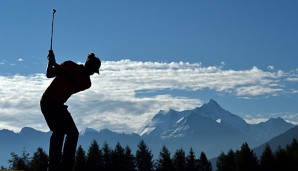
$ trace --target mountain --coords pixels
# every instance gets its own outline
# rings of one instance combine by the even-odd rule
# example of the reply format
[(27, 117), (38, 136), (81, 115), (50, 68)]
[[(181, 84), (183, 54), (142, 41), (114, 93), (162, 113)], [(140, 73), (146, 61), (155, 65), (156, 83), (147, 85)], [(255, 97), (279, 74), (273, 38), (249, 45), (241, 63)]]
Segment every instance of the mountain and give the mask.
[(50, 132), (44, 132), (38, 131), (32, 128), (26, 127), (25, 127), (18, 133), (16, 133), (12, 131), (4, 129), (0, 131), (0, 154), (1, 152), (0, 161), (0, 166), (8, 166), (8, 161), (11, 157), (9, 153), (14, 152), (20, 155), (23, 150), (25, 150), (31, 154), (31, 156), (36, 151), (38, 147), (42, 147), (43, 149), (48, 150), (49, 143), (49, 139), (51, 134)]
[(157, 135), (157, 136), (161, 135), (164, 131), (168, 130), (174, 125), (178, 122), (180, 122), (183, 118), (188, 116), (192, 111), (190, 110), (179, 112), (171, 109), (168, 111), (164, 111), (162, 110), (154, 116), (151, 120), (148, 125), (147, 125), (140, 131), (140, 135), (145, 137), (148, 136), (153, 136)]
[(174, 110), (170, 110), (167, 112), (161, 111), (156, 115), (153, 118), (141, 131), (141, 135), (146, 136), (150, 136), (159, 135), (163, 138), (184, 137), (192, 132), (196, 132), (201, 131), (203, 135), (207, 132), (218, 131), (222, 131), (217, 128), (221, 127), (225, 130), (238, 130), (245, 133), (248, 129), (248, 125), (243, 119), (238, 116), (231, 113), (225, 110), (214, 100), (211, 100), (206, 104), (193, 110), (189, 110), (180, 112)]
[[(294, 127), (294, 125), (285, 121), (281, 118), (272, 118), (265, 122), (257, 124), (248, 124), (240, 117), (224, 109), (214, 100), (210, 100), (209, 102), (192, 110), (178, 111), (171, 109), (167, 111), (160, 110), (139, 132), (139, 134), (132, 134), (118, 133), (105, 129), (98, 131), (91, 128), (87, 128), (81, 131), (78, 144), (81, 145), (87, 151), (92, 141), (95, 140), (101, 145), (106, 142), (112, 149), (118, 141), (123, 146), (129, 146), (134, 153), (137, 149), (138, 144), (142, 138), (157, 159), (163, 144), (173, 153), (178, 149), (183, 148), (187, 153), (191, 147), (198, 155), (202, 150), (206, 153), (208, 158), (212, 158), (217, 156), (222, 152), (231, 149), (238, 149), (246, 141), (252, 148), (264, 143)], [(0, 130), (0, 165), (6, 166), (11, 152), (15, 152), (20, 153), (24, 149), (32, 155), (38, 147), (42, 147), (46, 151), (48, 151), (49, 141), (51, 133), (38, 131), (31, 128), (25, 127), (18, 134), (8, 130)]]
[[(218, 155), (222, 150), (235, 149), (241, 146), (243, 142), (247, 142), (250, 146), (254, 147), (268, 141), (273, 137), (282, 133), (293, 127), (293, 124), (288, 123), (280, 118), (272, 118), (265, 122), (257, 124), (248, 124), (240, 117), (225, 110), (214, 100), (210, 100), (209, 102), (197, 108), (180, 112), (173, 110), (165, 111), (161, 111), (153, 117), (151, 121), (140, 131), (140, 133), (144, 139), (148, 139), (149, 142), (154, 140), (154, 142), (158, 139), (168, 145), (168, 148), (174, 150), (183, 147), (187, 149), (195, 146), (198, 151), (202, 150), (212, 157)], [(158, 151), (156, 146), (152, 143), (150, 144), (152, 148)]]
[(267, 144), (269, 145), (273, 152), (277, 150), (279, 147), (284, 148), (288, 145), (291, 144), (294, 138), (297, 140), (298, 140), (298, 126), (296, 126), (281, 134), (273, 138), (267, 142), (255, 148), (254, 150), (257, 156), (261, 156), (266, 145)]
[[(260, 159), (261, 156), (267, 144), (269, 145), (273, 153), (280, 147), (282, 148), (286, 148), (286, 146), (291, 144), (294, 138), (297, 140), (298, 140), (298, 126), (295, 126), (287, 131), (275, 137), (261, 145), (254, 148), (253, 149), (254, 152), (259, 159)], [(212, 162), (213, 169), (217, 169), (216, 168), (217, 157), (210, 159), (211, 164)], [(280, 120), (280, 118), (276, 118), (278, 119), (273, 119), (274, 122), (278, 120)], [(273, 122), (268, 120), (266, 124), (271, 123)], [(239, 148), (238, 150), (240, 150)]]

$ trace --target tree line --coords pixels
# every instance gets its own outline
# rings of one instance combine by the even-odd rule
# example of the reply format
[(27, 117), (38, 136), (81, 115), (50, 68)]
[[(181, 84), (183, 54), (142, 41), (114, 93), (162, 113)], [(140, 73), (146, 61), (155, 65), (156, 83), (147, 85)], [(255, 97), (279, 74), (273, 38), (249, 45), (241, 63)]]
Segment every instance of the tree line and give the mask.
[(226, 153), (221, 153), (217, 159), (216, 167), (217, 165), (217, 171), (298, 171), (298, 144), (296, 139), (293, 139), (291, 143), (284, 148), (279, 147), (274, 153), (270, 146), (266, 144), (259, 160), (254, 152), (254, 151), (250, 149), (247, 143), (244, 143), (241, 147), (241, 149), (236, 151), (230, 150)]
[[(164, 145), (160, 151), (158, 158), (154, 160), (153, 155), (151, 151), (143, 140), (139, 142), (137, 151), (134, 155), (129, 146), (124, 147), (118, 142), (113, 149), (105, 142), (101, 148), (94, 139), (86, 152), (80, 145), (77, 150), (75, 158), (74, 171), (108, 171), (112, 170), (127, 171), (212, 171), (212, 166), (205, 153), (201, 152), (199, 157), (196, 157), (195, 153), (191, 147), (187, 155), (182, 148), (175, 151), (176, 152), (172, 155), (166, 146)], [(298, 144), (296, 139), (293, 139), (292, 143), (285, 148), (280, 148), (280, 146), (276, 152), (273, 152), (268, 144), (267, 144), (259, 160), (253, 150), (249, 147), (247, 143), (242, 144), (241, 148), (236, 151), (230, 150), (226, 153), (222, 152), (218, 157), (216, 163), (217, 171), (269, 171), (286, 170), (284, 171), (298, 170)], [(46, 152), (42, 148), (38, 148), (32, 158), (24, 149), (21, 156), (19, 156), (13, 152), (9, 161), (9, 169), (19, 170), (40, 171), (46, 171), (49, 158)]]
[[(86, 152), (80, 145), (77, 150), (75, 158), (75, 162), (73, 170), (78, 171), (109, 171), (113, 170), (124, 171), (179, 171), (188, 170), (193, 171), (197, 170), (208, 171), (212, 170), (211, 164), (208, 160), (204, 152), (201, 152), (199, 158), (196, 158), (195, 153), (192, 148), (187, 155), (183, 149), (178, 149), (173, 156), (165, 145), (161, 149), (158, 159), (154, 160), (153, 155), (151, 151), (143, 140), (139, 141), (137, 152), (133, 154), (129, 146), (124, 147), (118, 142), (113, 149), (106, 143), (104, 143), (102, 149), (94, 139)], [(42, 148), (38, 148), (36, 152), (34, 153), (32, 158), (30, 158), (28, 153), (24, 150), (20, 156), (13, 152), (9, 161), (9, 169), (17, 170), (46, 171), (49, 158), (46, 152)]]

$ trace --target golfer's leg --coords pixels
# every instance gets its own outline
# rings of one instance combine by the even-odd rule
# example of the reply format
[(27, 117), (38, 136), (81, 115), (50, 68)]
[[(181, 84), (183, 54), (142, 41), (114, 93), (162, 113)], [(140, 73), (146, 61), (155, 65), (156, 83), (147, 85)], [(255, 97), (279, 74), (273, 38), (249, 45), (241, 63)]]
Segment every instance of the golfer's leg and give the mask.
[(72, 169), (74, 163), (75, 155), (77, 144), (79, 133), (77, 128), (70, 114), (68, 114), (67, 120), (65, 124), (66, 126), (66, 138), (63, 151), (62, 164), (65, 171), (68, 171)]
[(55, 171), (60, 170), (61, 166), (61, 161), (62, 149), (64, 137), (64, 133), (60, 131), (54, 131), (50, 139), (49, 157), (49, 171)]

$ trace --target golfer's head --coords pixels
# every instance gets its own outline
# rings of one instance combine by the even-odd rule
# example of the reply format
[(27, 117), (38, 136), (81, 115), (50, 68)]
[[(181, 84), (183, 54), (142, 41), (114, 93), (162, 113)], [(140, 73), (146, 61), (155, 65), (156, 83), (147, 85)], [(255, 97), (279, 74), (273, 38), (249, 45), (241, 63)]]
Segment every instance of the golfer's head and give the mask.
[(91, 76), (94, 73), (98, 73), (99, 75), (99, 71), (101, 64), (101, 60), (97, 57), (96, 57), (94, 53), (89, 53), (87, 57), (87, 59), (85, 63), (85, 66)]

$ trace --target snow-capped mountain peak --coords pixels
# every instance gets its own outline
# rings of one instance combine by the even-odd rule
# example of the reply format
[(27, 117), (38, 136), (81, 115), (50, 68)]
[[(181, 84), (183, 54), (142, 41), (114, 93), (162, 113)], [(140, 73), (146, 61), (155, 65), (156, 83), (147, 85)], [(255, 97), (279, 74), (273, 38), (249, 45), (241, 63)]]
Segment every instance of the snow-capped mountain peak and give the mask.
[(140, 131), (140, 135), (159, 135), (165, 131), (170, 129), (176, 124), (183, 119), (183, 118), (191, 113), (191, 111), (188, 111), (188, 110), (180, 112), (172, 109), (170, 109), (167, 111), (162, 110), (154, 116), (144, 128)]
[[(189, 137), (191, 139), (198, 136), (198, 139), (205, 137), (207, 139), (211, 137), (217, 138), (225, 134), (229, 135), (231, 140), (237, 141), (242, 137), (246, 137), (245, 141), (253, 141), (257, 143), (262, 139), (268, 138), (272, 136), (277, 132), (281, 132), (290, 128), (292, 125), (288, 123), (281, 118), (274, 118), (270, 119), (266, 122), (255, 125), (246, 123), (244, 119), (222, 108), (216, 101), (211, 99), (209, 102), (203, 105), (192, 110), (180, 111), (171, 110), (167, 111), (161, 111), (153, 117), (151, 121), (141, 130), (140, 135), (144, 137), (152, 136), (160, 138), (164, 140), (174, 138)], [(260, 135), (259, 137), (255, 135)]]
[(210, 99), (208, 103), (206, 103), (201, 107), (215, 108), (221, 108), (222, 110), (222, 108), (215, 100), (211, 99)]
[(231, 113), (223, 109), (215, 100), (211, 99), (209, 102), (203, 105), (192, 110), (188, 110), (179, 112), (174, 110), (165, 111), (161, 111), (153, 117), (151, 121), (140, 131), (140, 136), (146, 136), (150, 135), (159, 136), (164, 138), (175, 137), (182, 137), (185, 135), (190, 134), (195, 131), (195, 132), (201, 129), (212, 127), (212, 125), (217, 128), (220, 124), (226, 128), (231, 129), (239, 129), (245, 132), (247, 123), (243, 119), (238, 116)]
[(220, 124), (222, 124), (234, 129), (235, 128), (239, 128), (244, 129), (244, 128), (247, 123), (240, 117), (222, 108), (216, 101), (211, 99), (209, 102), (193, 110), (193, 114), (200, 115), (201, 117), (205, 117), (211, 119), (216, 122)]
[(84, 135), (88, 133), (98, 133), (98, 131), (94, 129), (90, 128), (87, 128), (83, 129), (81, 132), (80, 130), (80, 135)]

